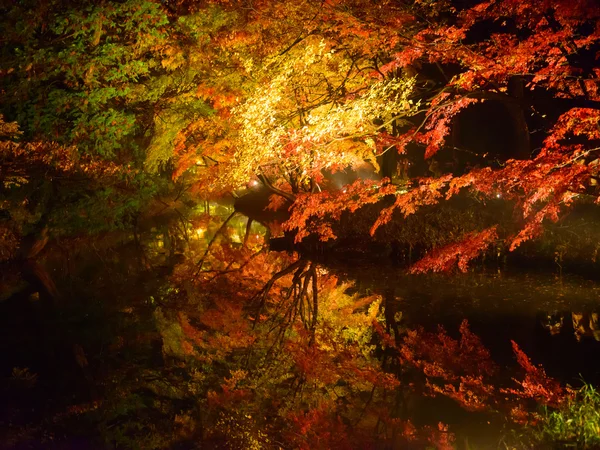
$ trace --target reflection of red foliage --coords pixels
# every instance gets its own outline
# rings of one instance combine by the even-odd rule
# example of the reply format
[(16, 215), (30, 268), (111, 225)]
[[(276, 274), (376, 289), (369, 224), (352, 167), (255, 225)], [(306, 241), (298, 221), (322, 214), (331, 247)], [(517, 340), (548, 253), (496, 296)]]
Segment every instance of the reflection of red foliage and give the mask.
[(430, 436), (428, 440), (436, 449), (441, 450), (451, 450), (455, 448), (453, 444), (455, 440), (454, 435), (448, 432), (448, 426), (440, 422), (437, 429), (430, 428)]
[(381, 323), (377, 321), (373, 321), (372, 325), (374, 331), (378, 336), (386, 347), (391, 348), (396, 348), (396, 344), (393, 336), (385, 330)]
[(531, 398), (543, 404), (551, 406), (557, 406), (566, 398), (567, 392), (558, 382), (547, 375), (542, 367), (533, 365), (528, 357), (513, 340), (511, 342), (519, 365), (525, 370), (526, 374), (524, 381), (513, 380), (521, 386), (520, 390), (512, 389), (501, 390), (502, 392), (514, 394), (521, 398)]
[(487, 409), (495, 392), (494, 387), (484, 381), (484, 377), (489, 377), (495, 374), (497, 369), (490, 356), (489, 352), (482, 344), (479, 338), (469, 330), (468, 323), (465, 319), (461, 324), (460, 331), (461, 337), (459, 341), (448, 336), (445, 330), (441, 326), (437, 333), (427, 333), (421, 330), (409, 332), (400, 351), (403, 360), (420, 369), (427, 378), (425, 384), (430, 392), (442, 394), (454, 399), (465, 409), (473, 411)]
[(407, 336), (401, 349), (401, 355), (404, 360), (408, 361), (421, 368), (429, 376), (443, 377), (449, 381), (457, 381), (461, 375), (476, 377), (481, 375), (490, 376), (496, 372), (496, 367), (491, 358), (489, 352), (483, 345), (478, 337), (469, 330), (468, 320), (464, 320), (460, 327), (461, 340), (456, 340), (448, 336), (444, 328), (440, 326), (437, 333), (427, 333), (422, 330), (410, 331)]
[(214, 408), (217, 407), (228, 408), (234, 407), (241, 402), (249, 400), (252, 396), (250, 391), (246, 389), (232, 389), (224, 383), (221, 387), (221, 392), (211, 391), (207, 392), (207, 398), (209, 406)]
[(485, 383), (482, 376), (477, 377), (467, 376), (461, 376), (458, 388), (453, 384), (445, 384), (443, 387), (427, 382), (427, 387), (432, 391), (446, 396), (453, 399), (465, 409), (469, 411), (483, 411), (490, 408), (495, 390), (493, 386)]
[(333, 412), (324, 404), (318, 408), (312, 409), (306, 412), (290, 412), (288, 419), (290, 419), (292, 429), (288, 436), (289, 442), (298, 448), (307, 450), (318, 449), (342, 449), (357, 448), (356, 444), (351, 441), (349, 430), (347, 426), (341, 421), (340, 417)]
[(419, 330), (408, 332), (400, 351), (402, 361), (420, 370), (425, 377), (424, 386), (430, 394), (440, 394), (451, 398), (468, 411), (499, 410), (505, 410), (516, 423), (535, 423), (535, 414), (530, 411), (530, 400), (553, 407), (558, 406), (569, 394), (558, 382), (547, 375), (541, 366), (535, 366), (514, 341), (513, 348), (519, 364), (525, 371), (524, 380), (512, 379), (519, 385), (520, 389), (496, 387), (492, 378), (497, 373), (497, 368), (491, 359), (489, 352), (482, 344), (479, 338), (470, 331), (466, 319), (460, 326), (461, 339), (456, 340), (448, 336), (445, 330), (440, 327), (437, 333), (429, 333)]

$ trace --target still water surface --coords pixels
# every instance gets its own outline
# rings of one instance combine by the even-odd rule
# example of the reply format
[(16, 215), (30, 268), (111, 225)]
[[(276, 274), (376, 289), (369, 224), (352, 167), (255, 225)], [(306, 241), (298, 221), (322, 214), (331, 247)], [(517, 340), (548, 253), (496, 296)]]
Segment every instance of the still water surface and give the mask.
[[(479, 336), (507, 377), (511, 377), (516, 367), (510, 340), (516, 341), (535, 364), (542, 364), (549, 375), (578, 387), (582, 381), (600, 385), (600, 327), (598, 321), (600, 310), (600, 285), (596, 282), (572, 275), (541, 272), (534, 269), (514, 271), (481, 269), (464, 274), (410, 276), (402, 269), (389, 264), (364, 264), (359, 257), (351, 260), (321, 263), (324, 270), (351, 284), (350, 290), (363, 294), (380, 294), (394, 310), (402, 328), (434, 331), (442, 325), (453, 338), (458, 336), (459, 325), (466, 318), (472, 331)], [(3, 405), (0, 409), (0, 433), (43, 420), (45, 411), (57, 410), (57, 404), (68, 404), (90, 394), (86, 392), (100, 375), (93, 373), (84, 362), (77, 360), (77, 348), (83, 347), (89, 360), (99, 359), (115, 345), (111, 337), (130, 325), (131, 307), (148, 306), (135, 311), (151, 320), (151, 300), (164, 287), (171, 272), (163, 248), (168, 235), (154, 232), (155, 242), (146, 242), (146, 257), (163, 258), (162, 263), (150, 270), (140, 270), (140, 264), (148, 264), (130, 243), (103, 250), (92, 247), (72, 257), (56, 248), (44, 263), (65, 296), (50, 312), (30, 285), (0, 301), (0, 344)], [(454, 420), (455, 409), (426, 400), (414, 409), (424, 422), (431, 419), (424, 410), (438, 408), (444, 417), (432, 420), (442, 420), (467, 434), (476, 435), (482, 419), (458, 417)], [(136, 358), (148, 360), (144, 364), (160, 363), (160, 347), (153, 346), (146, 355), (125, 355), (107, 361), (102, 371), (118, 370)], [(14, 368), (27, 369), (37, 377), (35, 390), (25, 389), (22, 380), (14, 380)], [(244, 233), (245, 223), (232, 221), (231, 239), (239, 244)], [(137, 328), (128, 330), (137, 338), (150, 331), (138, 322)], [(204, 232), (195, 234), (194, 238), (208, 240)], [(4, 271), (13, 270), (18, 280), (19, 267)]]
[(401, 269), (389, 266), (369, 267), (339, 264), (330, 269), (342, 279), (353, 281), (358, 291), (383, 293), (392, 289), (406, 325), (410, 328), (420, 325), (433, 332), (438, 325), (443, 325), (451, 335), (455, 335), (462, 320), (467, 319), (473, 332), (479, 335), (497, 362), (508, 364), (514, 361), (510, 341), (514, 340), (535, 362), (543, 365), (548, 373), (568, 383), (580, 384), (581, 379), (595, 383), (600, 382), (600, 325), (597, 318), (600, 313), (600, 283), (569, 274), (558, 275), (534, 270), (480, 270), (464, 274), (442, 275), (408, 275)]

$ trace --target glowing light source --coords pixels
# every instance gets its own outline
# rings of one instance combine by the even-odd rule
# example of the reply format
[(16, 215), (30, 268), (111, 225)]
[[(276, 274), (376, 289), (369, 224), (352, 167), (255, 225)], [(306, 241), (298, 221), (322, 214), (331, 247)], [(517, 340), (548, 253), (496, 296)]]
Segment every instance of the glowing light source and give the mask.
[(195, 230), (195, 232), (198, 238), (202, 238), (204, 235), (206, 231), (205, 229), (200, 227)]

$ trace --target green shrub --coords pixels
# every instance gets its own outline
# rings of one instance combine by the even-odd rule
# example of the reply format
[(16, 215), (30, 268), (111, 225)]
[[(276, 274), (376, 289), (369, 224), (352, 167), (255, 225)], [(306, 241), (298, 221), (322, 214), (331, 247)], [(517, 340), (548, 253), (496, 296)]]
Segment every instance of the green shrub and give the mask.
[(600, 392), (589, 384), (585, 384), (578, 391), (557, 410), (549, 410), (546, 406), (541, 414), (542, 421), (534, 432), (536, 439), (542, 442), (576, 448), (598, 448), (600, 444)]

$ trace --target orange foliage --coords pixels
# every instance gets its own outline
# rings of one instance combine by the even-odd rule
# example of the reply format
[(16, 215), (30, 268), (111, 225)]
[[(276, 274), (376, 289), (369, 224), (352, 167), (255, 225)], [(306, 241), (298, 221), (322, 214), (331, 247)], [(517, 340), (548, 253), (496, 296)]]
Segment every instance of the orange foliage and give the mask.
[[(338, 88), (321, 72), (319, 83), (329, 84), (329, 91), (314, 91), (310, 76), (283, 101), (290, 108), (283, 120), (286, 129), (281, 135), (281, 155), (258, 167), (248, 168), (251, 177), (263, 170), (278, 183), (285, 179), (296, 198), (285, 230), (297, 230), (297, 242), (313, 232), (323, 240), (336, 239), (330, 224), (345, 211), (352, 213), (363, 205), (375, 203), (387, 196), (396, 196), (394, 204), (383, 208), (370, 233), (391, 220), (396, 209), (406, 216), (426, 205), (435, 205), (468, 188), (482, 198), (499, 198), (514, 202), (521, 218), (514, 236), (500, 236), (513, 251), (523, 242), (539, 236), (546, 221), (556, 221), (577, 197), (589, 193), (590, 177), (599, 174), (596, 160), (600, 95), (596, 60), (590, 55), (588, 68), (580, 58), (600, 41), (600, 7), (588, 0), (548, 2), (489, 1), (458, 8), (450, 2), (401, 3), (385, 0), (376, 6), (364, 1), (328, 1), (317, 6), (301, 0), (286, 2), (257, 2), (252, 9), (240, 10), (231, 2), (216, 2), (229, 11), (237, 11), (236, 19), (212, 35), (206, 58), (224, 74), (231, 74), (223, 68), (234, 68), (235, 76), (224, 75), (204, 81), (197, 93), (211, 103), (217, 112), (216, 119), (206, 119), (185, 129), (179, 150), (177, 176), (193, 166), (196, 157), (204, 160), (197, 188), (222, 193), (237, 186), (226, 185), (240, 151), (232, 143), (239, 130), (222, 124), (234, 105), (242, 103), (258, 89), (264, 89), (275, 75), (269, 63), (307, 43), (308, 36), (321, 38), (323, 48), (337, 55), (341, 50), (353, 55), (352, 66), (365, 68), (368, 75), (350, 70), (342, 86), (356, 81), (356, 90)], [(533, 116), (543, 122), (546, 136), (538, 153), (527, 159), (502, 161), (500, 167), (483, 167), (430, 179), (414, 179), (398, 190), (382, 182), (357, 182), (340, 191), (313, 192), (314, 184), (322, 180), (324, 169), (335, 171), (344, 166), (333, 153), (321, 158), (316, 150), (325, 143), (306, 139), (307, 114), (324, 104), (348, 105), (370, 84), (415, 74), (417, 91), (428, 92), (425, 99), (417, 93), (409, 100), (423, 102), (421, 107), (383, 119), (384, 125), (368, 134), (375, 156), (389, 150), (404, 154), (410, 144), (425, 147), (425, 160), (442, 151), (457, 116), (476, 102), (493, 100), (505, 104), (525, 117)], [(463, 241), (430, 254), (414, 270), (448, 270), (457, 262), (461, 270), (496, 237), (494, 228), (468, 235)], [(365, 122), (355, 130), (349, 130), (326, 145), (344, 141), (343, 150), (356, 153)], [(561, 113), (552, 120), (539, 112), (535, 92), (542, 91)], [(423, 82), (419, 73), (424, 66), (437, 67), (440, 73)], [(310, 166), (301, 166), (289, 158), (310, 154)], [(522, 83), (522, 94), (512, 94), (511, 85), (515, 80)], [(271, 209), (282, 205), (272, 201)], [(517, 132), (530, 133), (525, 127)], [(483, 24), (488, 32), (479, 30)]]
[(521, 398), (530, 398), (534, 399), (542, 404), (555, 407), (560, 405), (566, 398), (569, 393), (555, 380), (547, 376), (547, 375), (542, 367), (533, 365), (527, 356), (514, 341), (511, 341), (513, 349), (519, 364), (525, 371), (525, 380), (515, 380), (522, 388), (518, 390), (514, 389), (508, 389), (501, 391), (516, 395)]
[(497, 237), (496, 225), (483, 231), (470, 233), (461, 241), (436, 249), (416, 263), (410, 268), (410, 272), (414, 274), (418, 273), (448, 271), (457, 263), (458, 268), (463, 272), (467, 272), (468, 263), (473, 259), (479, 256)]
[(512, 343), (517, 362), (525, 371), (524, 379), (512, 378), (521, 388), (503, 387), (497, 386), (494, 378), (499, 368), (492, 362), (489, 351), (483, 346), (479, 338), (470, 331), (466, 319), (460, 326), (461, 340), (451, 339), (441, 326), (437, 333), (427, 333), (422, 330), (409, 331), (399, 351), (402, 362), (420, 370), (425, 378), (424, 388), (432, 395), (438, 394), (446, 396), (454, 400), (465, 409), (471, 411), (504, 411), (516, 424), (535, 423), (537, 414), (528, 402), (531, 398), (540, 404), (557, 407), (571, 395), (570, 391), (562, 387), (558, 382), (547, 375), (541, 366), (535, 366), (514, 341)]

